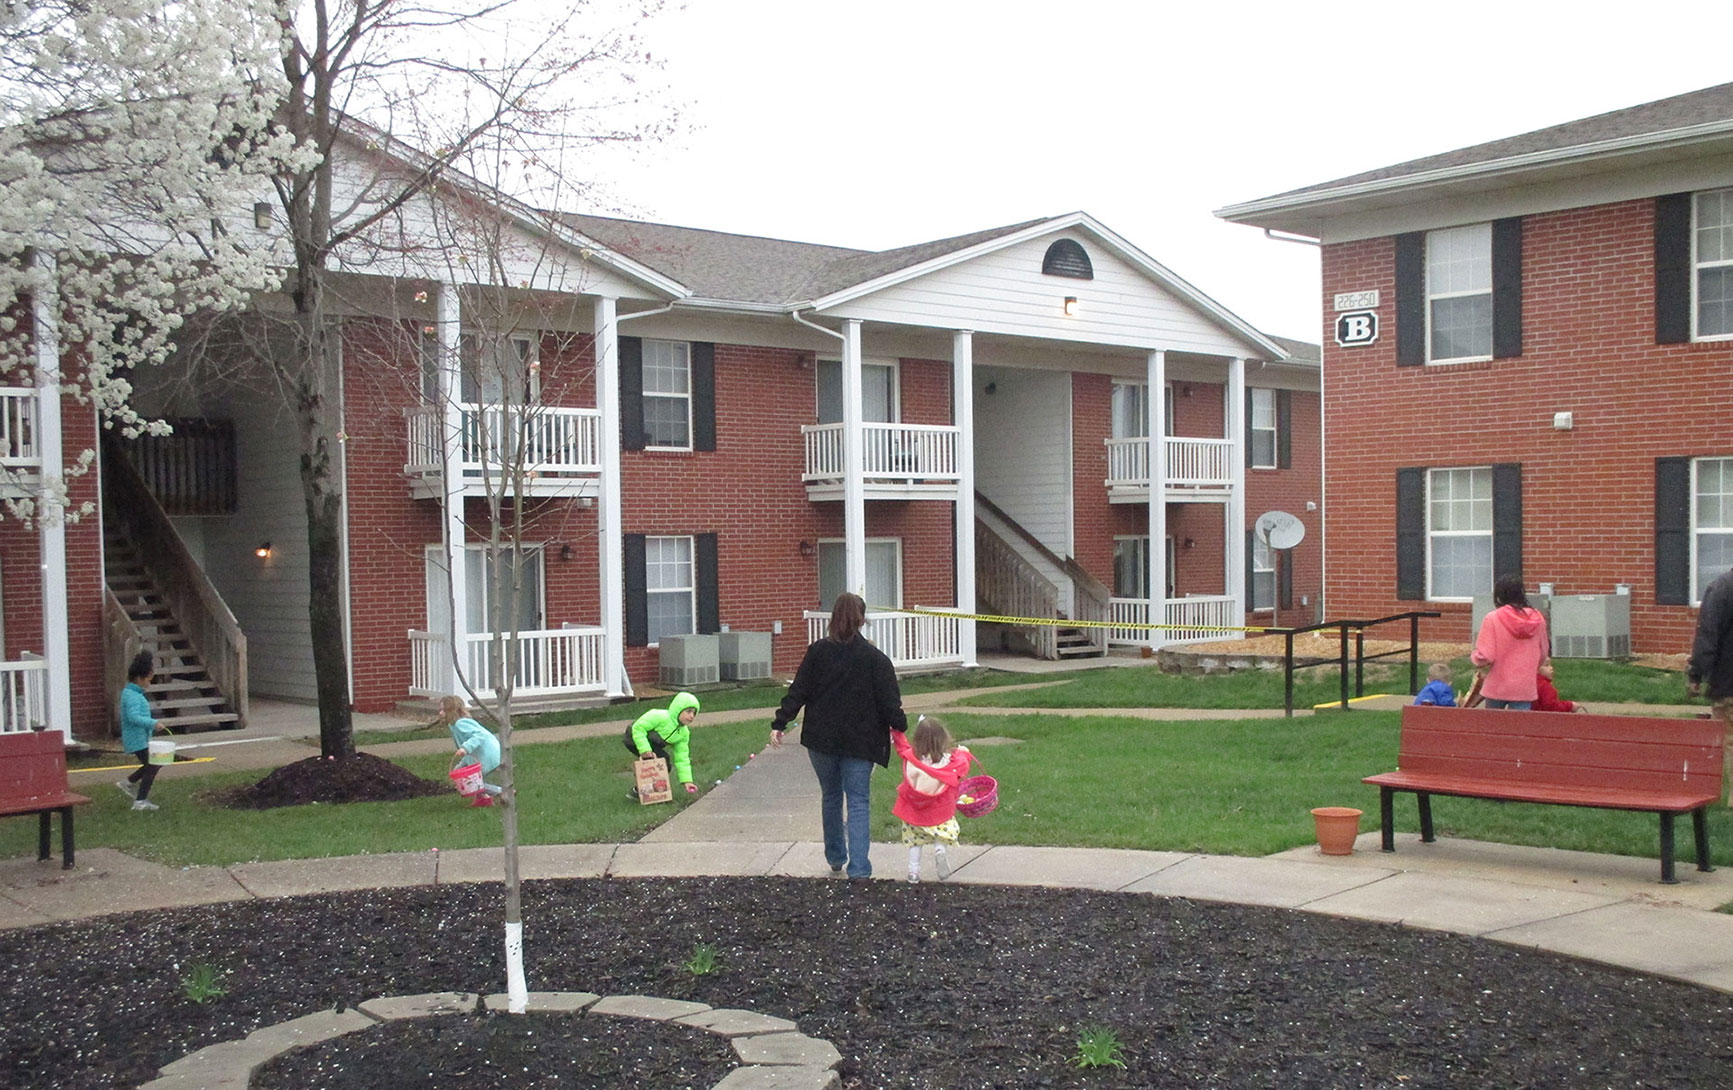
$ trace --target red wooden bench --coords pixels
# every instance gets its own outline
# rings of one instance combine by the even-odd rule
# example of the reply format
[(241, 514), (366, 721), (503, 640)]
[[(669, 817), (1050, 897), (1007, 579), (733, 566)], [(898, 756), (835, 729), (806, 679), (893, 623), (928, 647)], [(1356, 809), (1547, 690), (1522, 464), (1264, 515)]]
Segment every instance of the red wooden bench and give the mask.
[(1703, 720), (1418, 706), (1407, 706), (1402, 713), (1398, 771), (1366, 777), (1363, 782), (1379, 786), (1383, 851), (1393, 851), (1393, 794), (1400, 790), (1417, 794), (1422, 842), (1435, 840), (1430, 798), (1437, 795), (1654, 812), (1660, 820), (1661, 882), (1674, 884), (1674, 817), (1687, 813), (1692, 815), (1698, 871), (1710, 871), (1705, 807), (1721, 800), (1724, 733), (1721, 723)]
[(52, 814), (61, 814), (61, 830), (63, 870), (74, 867), (74, 833), (73, 806), (90, 802), (88, 797), (68, 791), (64, 738), (58, 731), (0, 733), (0, 817), (39, 814), (39, 861), (50, 858)]

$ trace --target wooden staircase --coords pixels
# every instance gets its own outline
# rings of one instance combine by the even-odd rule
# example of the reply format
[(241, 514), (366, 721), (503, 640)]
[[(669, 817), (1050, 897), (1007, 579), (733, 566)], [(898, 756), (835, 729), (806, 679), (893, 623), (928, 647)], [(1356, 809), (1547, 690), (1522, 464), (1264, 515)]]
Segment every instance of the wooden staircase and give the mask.
[(155, 679), (145, 687), (154, 714), (173, 732), (231, 729), (241, 726), (241, 718), (209, 672), (135, 546), (111, 520), (105, 527), (105, 580), (108, 590), (137, 630), (139, 649), (152, 651), (156, 664)]

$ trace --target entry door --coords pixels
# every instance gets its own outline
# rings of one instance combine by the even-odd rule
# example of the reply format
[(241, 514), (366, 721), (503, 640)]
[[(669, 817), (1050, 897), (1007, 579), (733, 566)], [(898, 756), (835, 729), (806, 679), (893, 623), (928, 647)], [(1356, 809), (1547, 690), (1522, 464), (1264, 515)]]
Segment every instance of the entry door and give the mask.
[[(877, 363), (862, 363), (862, 420), (869, 423), (888, 423), (896, 420), (896, 371), (894, 365)], [(841, 361), (820, 359), (817, 364), (818, 423), (840, 423), (844, 417)]]
[[(900, 571), (900, 542), (896, 538), (866, 541), (866, 601), (869, 609), (902, 608)], [(820, 609), (827, 612), (833, 608), (837, 595), (846, 589), (845, 548), (842, 541), (820, 541), (819, 546), (819, 581)]]

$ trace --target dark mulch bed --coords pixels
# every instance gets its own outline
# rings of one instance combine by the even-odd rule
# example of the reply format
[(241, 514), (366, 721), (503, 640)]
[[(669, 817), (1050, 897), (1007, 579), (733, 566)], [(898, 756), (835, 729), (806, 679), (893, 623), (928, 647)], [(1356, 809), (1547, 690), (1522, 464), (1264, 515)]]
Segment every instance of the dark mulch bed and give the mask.
[(422, 779), (390, 761), (365, 753), (358, 753), (342, 758), (311, 757), (274, 770), (254, 784), (211, 793), (211, 803), (229, 808), (256, 810), (313, 803), (333, 804), (363, 801), (396, 801), (448, 793), (451, 785)]
[[(1082, 891), (752, 877), (748, 879), (568, 880), (527, 883), (524, 914), (530, 988), (671, 997), (783, 1016), (842, 1050), (847, 1088), (1060, 1088), (1715, 1087), (1733, 1070), (1733, 996), (1452, 935), (1264, 909)], [(10, 1087), (134, 1087), (186, 1052), (289, 1018), (386, 994), (503, 990), (500, 885), (410, 888), (158, 912), (0, 933), (0, 1066)], [(366, 1034), (283, 1061), (270, 1086), (500, 1088), (536, 1085), (522, 1069), (556, 1065), (566, 1086), (710, 1087), (731, 1061), (708, 1065), (687, 1030), (592, 1015), (522, 1019), (475, 1015)], [(1071, 1067), (1080, 1028), (1099, 1022), (1122, 1039), (1125, 1069)], [(201, 962), (218, 967), (227, 993), (201, 1006), (184, 997), (181, 980)], [(700, 942), (718, 947), (717, 971), (698, 977), (681, 966)]]

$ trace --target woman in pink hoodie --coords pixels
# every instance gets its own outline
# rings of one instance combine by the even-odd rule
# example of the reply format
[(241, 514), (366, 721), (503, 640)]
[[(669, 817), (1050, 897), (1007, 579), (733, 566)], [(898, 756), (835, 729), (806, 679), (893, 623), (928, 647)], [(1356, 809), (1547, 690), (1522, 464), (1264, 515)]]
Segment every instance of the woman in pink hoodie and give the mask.
[(1540, 664), (1550, 657), (1550, 640), (1544, 616), (1528, 605), (1520, 576), (1504, 576), (1496, 582), (1494, 590), (1495, 609), (1484, 616), (1470, 660), (1485, 674), (1480, 691), (1487, 709), (1529, 710), (1538, 695), (1536, 681)]

